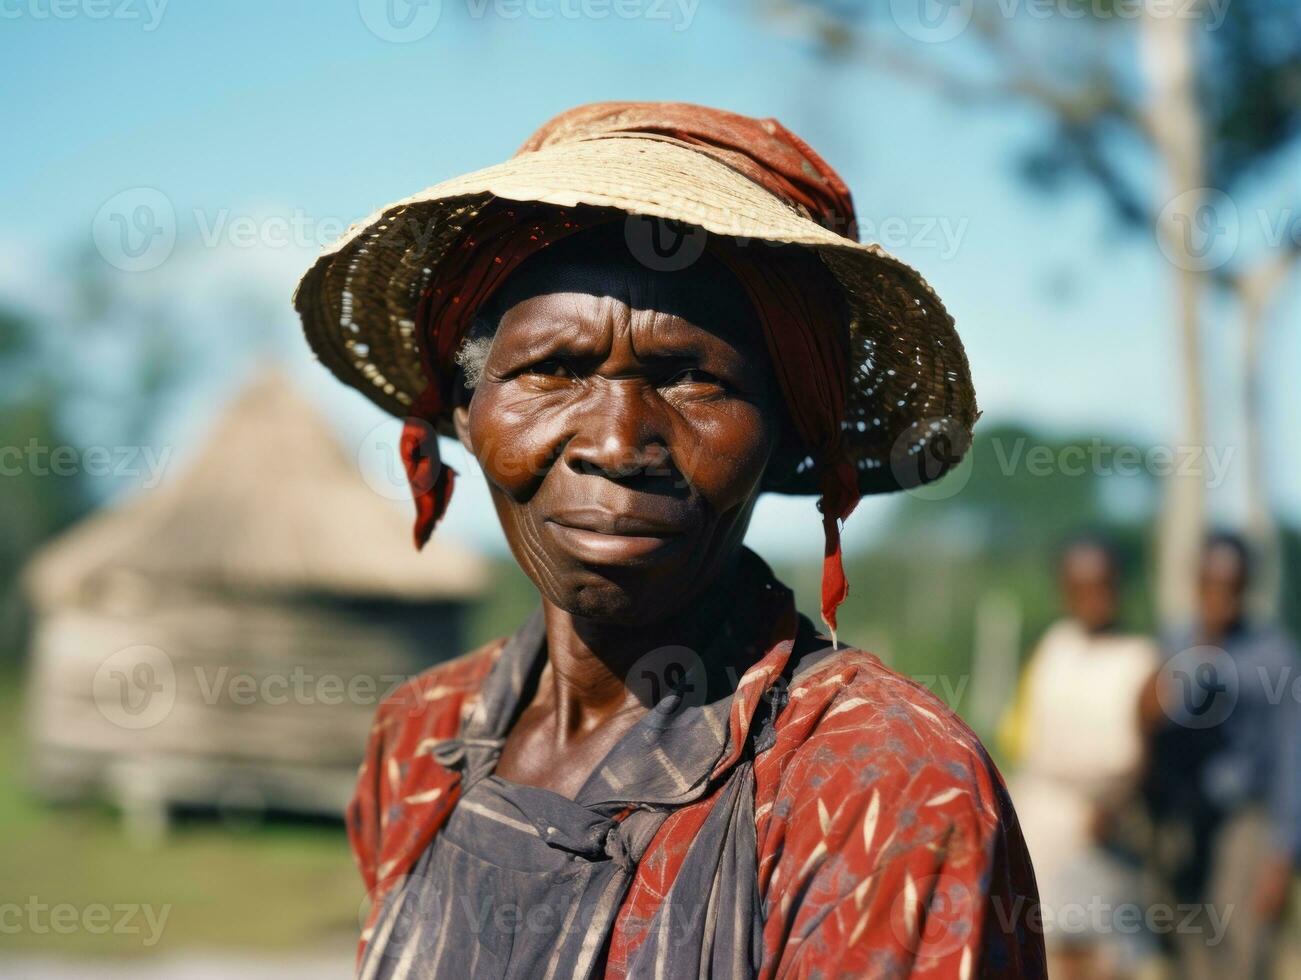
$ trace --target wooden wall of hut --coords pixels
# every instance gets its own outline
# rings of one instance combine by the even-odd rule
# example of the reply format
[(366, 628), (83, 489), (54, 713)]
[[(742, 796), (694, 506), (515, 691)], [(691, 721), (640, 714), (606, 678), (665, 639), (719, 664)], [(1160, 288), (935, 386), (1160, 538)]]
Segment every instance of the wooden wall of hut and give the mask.
[(177, 592), (159, 595), (152, 609), (116, 610), (109, 604), (64, 608), (42, 619), (37, 628), (29, 693), (32, 785), (45, 796), (66, 800), (104, 795), (138, 817), (153, 809), (188, 804), (338, 814), (347, 800), (376, 706), (400, 683), (429, 666), (463, 652), (463, 602), (410, 602), (314, 595), (283, 597)]

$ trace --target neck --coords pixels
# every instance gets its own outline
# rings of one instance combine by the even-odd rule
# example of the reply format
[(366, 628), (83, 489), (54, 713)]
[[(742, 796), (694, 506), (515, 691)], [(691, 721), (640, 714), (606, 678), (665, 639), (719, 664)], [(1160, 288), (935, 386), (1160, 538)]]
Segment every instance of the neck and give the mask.
[(1201, 639), (1212, 645), (1220, 645), (1243, 628), (1244, 621), (1243, 617), (1239, 617), (1226, 624), (1220, 624), (1214, 627), (1203, 626), (1201, 630)]
[(1100, 624), (1087, 624), (1076, 620), (1085, 633), (1091, 636), (1104, 636), (1114, 631), (1115, 627), (1114, 621), (1110, 621)]
[(555, 713), (559, 727), (570, 732), (591, 730), (617, 714), (648, 709), (653, 699), (652, 686), (629, 682), (639, 660), (657, 649), (676, 646), (702, 652), (736, 600), (739, 560), (734, 558), (709, 587), (686, 603), (684, 609), (654, 623), (627, 625), (591, 620), (572, 614), (543, 598), (548, 662), (536, 699)]

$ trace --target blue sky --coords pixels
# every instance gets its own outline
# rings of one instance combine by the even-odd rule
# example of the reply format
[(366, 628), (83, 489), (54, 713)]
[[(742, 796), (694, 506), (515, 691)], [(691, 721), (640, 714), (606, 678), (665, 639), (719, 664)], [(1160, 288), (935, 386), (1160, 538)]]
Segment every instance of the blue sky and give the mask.
[[(195, 307), (240, 288), (265, 298), (264, 350), (274, 351), (354, 443), (380, 420), (359, 398), (335, 386), (303, 353), (288, 303), (295, 277), (311, 261), (317, 238), (390, 200), (507, 155), (544, 119), (574, 104), (603, 99), (675, 99), (776, 117), (801, 134), (841, 171), (854, 192), (863, 225), (889, 232), (892, 249), (923, 271), (959, 321), (987, 419), (1021, 419), (1054, 430), (1170, 443), (1177, 417), (1171, 274), (1149, 237), (1117, 235), (1089, 190), (1043, 200), (1017, 181), (1013, 163), (1040, 123), (1031, 113), (955, 107), (868, 67), (822, 65), (808, 46), (736, 0), (625, 0), (629, 17), (570, 16), (605, 9), (598, 0), (528, 0), (544, 17), (512, 16), (512, 0), (443, 0), (436, 25), (418, 41), (394, 44), (368, 28), (384, 11), (370, 0), (230, 0), (221, 4), (173, 0), (0, 0), (0, 56), (5, 84), (0, 121), (8, 146), (0, 161), (0, 298), (55, 309), (65, 255), (90, 241), (97, 211), (118, 193), (142, 186), (160, 191), (175, 210), (179, 245), (170, 259), (147, 272), (122, 272), (132, 290), (187, 296)], [(1300, 290), (1293, 282), (1270, 331), (1266, 443), (1276, 450), (1268, 477), (1284, 513), (1301, 521), (1301, 405), (1292, 383), (1301, 359)], [(246, 331), (233, 328), (210, 308), (194, 310), (196, 377), (159, 430), (183, 452), (252, 365)], [(1236, 322), (1213, 309), (1206, 332), (1213, 443), (1229, 449), (1240, 441), (1236, 402)], [(754, 533), (758, 543), (797, 552), (817, 525), (809, 503), (773, 502), (759, 512)], [(453, 507), (462, 537), (496, 541), (485, 493), (465, 486)], [(1236, 467), (1212, 501), (1226, 517), (1240, 512), (1244, 478)], [(868, 502), (850, 524), (851, 542), (871, 533), (886, 506)], [(274, 219), (296, 220), (304, 232), (288, 244), (263, 239)], [(1242, 208), (1245, 238), (1257, 204), (1268, 207), (1278, 189), (1264, 184)], [(239, 218), (255, 227), (259, 244), (247, 246), (238, 239)]]

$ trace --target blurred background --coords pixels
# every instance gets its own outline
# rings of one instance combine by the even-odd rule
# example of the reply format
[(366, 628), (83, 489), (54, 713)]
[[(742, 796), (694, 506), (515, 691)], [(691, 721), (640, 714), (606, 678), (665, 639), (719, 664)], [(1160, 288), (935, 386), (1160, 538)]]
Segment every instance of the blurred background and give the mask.
[[(1105, 535), (1120, 558), (1117, 592), (1124, 630), (1159, 639), (1196, 621), (1198, 552), (1209, 528), (1239, 531), (1251, 545), (1250, 615), (1296, 634), (1301, 625), (1301, 397), (1301, 11), (1292, 0), (364, 0), (199, 3), (194, 0), (0, 0), (0, 60), (9, 95), (0, 102), (0, 416), (0, 827), (0, 974), (18, 976), (347, 976), (365, 897), (339, 821), (374, 705), (399, 678), (515, 628), (536, 598), (506, 551), (484, 487), (456, 445), (444, 457), (466, 477), (430, 549), (409, 551), (409, 503), (392, 422), (310, 360), (289, 303), (295, 281), (321, 247), (382, 204), (509, 155), (546, 118), (595, 100), (682, 100), (781, 119), (838, 169), (854, 192), (862, 232), (921, 270), (956, 316), (984, 412), (969, 459), (934, 487), (864, 502), (846, 525), (850, 590), (840, 634), (937, 692), (983, 736), (1009, 773), (1019, 761), (996, 733), (1012, 709), (1023, 665), (1061, 609), (1055, 563), (1063, 541), (1084, 530)], [(748, 540), (791, 583), (816, 621), (818, 515), (807, 498), (762, 502)], [(1139, 958), (1159, 970), (1159, 941)]]

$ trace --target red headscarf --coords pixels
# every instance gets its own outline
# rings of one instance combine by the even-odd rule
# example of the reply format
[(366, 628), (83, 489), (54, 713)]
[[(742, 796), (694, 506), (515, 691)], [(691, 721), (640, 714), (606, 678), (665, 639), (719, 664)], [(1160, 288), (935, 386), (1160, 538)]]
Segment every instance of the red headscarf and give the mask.
[[(837, 608), (848, 593), (842, 562), (839, 525), (853, 510), (859, 498), (855, 468), (846, 451), (842, 430), (848, 381), (848, 334), (843, 302), (825, 267), (813, 255), (754, 244), (745, 249), (726, 240), (709, 239), (709, 248), (741, 282), (758, 316), (790, 418), (818, 469), (825, 544), (820, 614), (835, 636)], [(423, 296), (415, 318), (428, 386), (413, 406), (402, 435), (401, 452), (416, 503), (415, 540), (418, 549), (427, 541), (450, 500), (455, 473), (439, 460), (435, 424), (452, 402), (455, 353), (475, 313), (517, 267), (548, 244), (610, 218), (610, 212), (592, 208), (564, 209), (534, 203), (497, 200), (488, 205), (443, 260), (437, 285)], [(851, 236), (856, 223), (851, 198), (840, 177), (805, 144), (774, 120), (759, 120), (687, 104), (605, 103), (577, 108), (554, 119), (531, 137), (520, 154), (572, 139), (633, 133), (652, 133), (677, 139), (729, 166), (826, 227)], [(826, 288), (810, 288), (810, 275), (828, 279)]]

